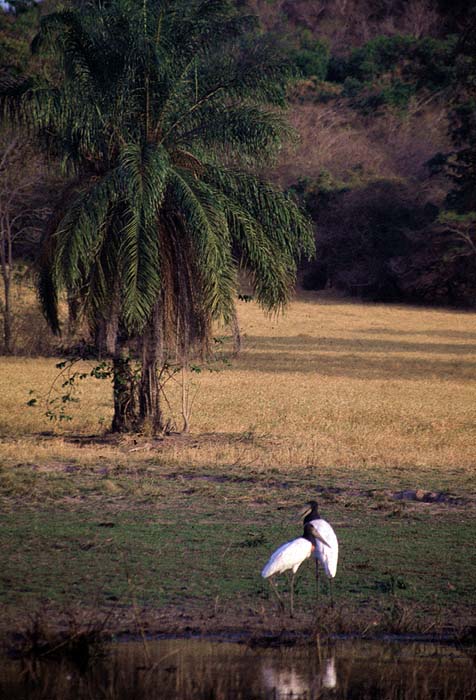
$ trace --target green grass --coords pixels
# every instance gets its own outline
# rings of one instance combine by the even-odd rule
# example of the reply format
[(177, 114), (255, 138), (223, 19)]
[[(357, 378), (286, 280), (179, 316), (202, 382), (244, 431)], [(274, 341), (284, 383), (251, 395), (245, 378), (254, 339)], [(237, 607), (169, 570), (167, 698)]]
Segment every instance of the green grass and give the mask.
[[(3, 559), (0, 576), (0, 600), (9, 626), (25, 612), (38, 610), (44, 604), (59, 619), (66, 609), (89, 611), (99, 616), (114, 608), (116, 631), (130, 624), (131, 609), (137, 605), (147, 628), (181, 631), (178, 610), (192, 626), (207, 632), (231, 626), (250, 629), (283, 625), (266, 582), (259, 577), (261, 568), (275, 547), (300, 533), (300, 524), (292, 520), (315, 483), (315, 475), (300, 470), (285, 482), (272, 471), (249, 472), (244, 478), (242, 470), (201, 469), (181, 474), (151, 463), (136, 470), (104, 465), (97, 469), (40, 472), (25, 466), (1, 471), (0, 488), (4, 508), (0, 521), (0, 546)], [(474, 542), (474, 513), (469, 508), (444, 504), (407, 504), (393, 501), (385, 492), (375, 490), (369, 495), (354, 491), (321, 495), (322, 512), (334, 525), (340, 541), (340, 563), (334, 589), (338, 608), (346, 607), (346, 628), (390, 627), (395, 610), (407, 612), (402, 631), (430, 629), (433, 621), (438, 626), (467, 623), (475, 600), (476, 560), (468, 555)], [(298, 628), (310, 623), (315, 606), (315, 588), (312, 564), (303, 565), (297, 585)], [(287, 589), (286, 576), (279, 585)], [(324, 593), (320, 605), (327, 605)]]

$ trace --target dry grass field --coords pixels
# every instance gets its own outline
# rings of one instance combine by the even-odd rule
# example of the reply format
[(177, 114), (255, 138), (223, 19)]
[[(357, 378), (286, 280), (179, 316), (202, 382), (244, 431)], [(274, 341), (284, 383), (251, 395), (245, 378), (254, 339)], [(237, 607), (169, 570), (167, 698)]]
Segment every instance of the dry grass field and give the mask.
[[(395, 470), (427, 473), (430, 480), (470, 479), (475, 463), (476, 427), (476, 317), (474, 313), (358, 303), (309, 294), (293, 302), (282, 317), (266, 317), (254, 303), (239, 303), (239, 317), (244, 339), (242, 354), (219, 372), (204, 371), (191, 377), (194, 400), (190, 437), (168, 437), (160, 444), (158, 456), (164, 462), (190, 465), (234, 465), (285, 469), (307, 466), (350, 472), (354, 469), (367, 470), (372, 479)], [(57, 373), (54, 359), (27, 358), (1, 359), (0, 382), (2, 401), (0, 410), (1, 450), (4, 459), (27, 460), (71, 459), (77, 457), (77, 445), (72, 436), (102, 435), (111, 420), (111, 389), (109, 381), (88, 380), (80, 383), (80, 403), (71, 408), (72, 422), (52, 423), (45, 418), (41, 407), (26, 408), (30, 388), (45, 395)], [(180, 387), (172, 382), (167, 388), (175, 425), (180, 429)], [(116, 448), (107, 443), (83, 445), (82, 459), (96, 460), (99, 452), (107, 456)], [(130, 453), (128, 443), (123, 451), (131, 459), (141, 458), (140, 451)]]

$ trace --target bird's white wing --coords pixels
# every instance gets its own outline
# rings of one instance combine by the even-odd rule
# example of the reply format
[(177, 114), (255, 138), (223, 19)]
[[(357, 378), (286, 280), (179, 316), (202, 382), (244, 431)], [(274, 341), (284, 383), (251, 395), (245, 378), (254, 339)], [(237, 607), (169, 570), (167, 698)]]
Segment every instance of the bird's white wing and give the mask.
[(316, 540), (316, 545), (315, 556), (322, 564), (325, 570), (326, 575), (330, 578), (334, 578), (336, 574), (338, 559), (338, 541), (335, 533), (331, 525), (323, 519), (317, 519), (310, 522), (328, 544), (326, 545), (318, 540)]
[(312, 551), (312, 544), (306, 538), (300, 537), (282, 545), (273, 553), (261, 573), (263, 578), (267, 578), (275, 574), (283, 572), (290, 569), (295, 573), (302, 562), (310, 556)]

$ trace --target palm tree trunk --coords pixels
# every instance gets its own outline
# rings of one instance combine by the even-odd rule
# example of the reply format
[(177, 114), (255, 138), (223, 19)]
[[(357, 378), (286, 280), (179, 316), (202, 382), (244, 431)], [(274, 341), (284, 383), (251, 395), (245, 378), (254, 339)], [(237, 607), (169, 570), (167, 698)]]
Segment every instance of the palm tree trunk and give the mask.
[(158, 370), (159, 363), (163, 362), (162, 316), (158, 305), (156, 305), (142, 340), (142, 367), (139, 388), (139, 420), (141, 429), (147, 433), (154, 434), (162, 432), (164, 428), (160, 397), (160, 390)]
[(112, 432), (132, 432), (137, 430), (136, 387), (131, 362), (129, 345), (125, 342), (118, 340), (115, 353), (113, 359), (113, 382), (114, 404), (114, 413), (112, 425)]
[(237, 310), (235, 304), (233, 311), (230, 324), (233, 338), (233, 355), (236, 356), (240, 353), (242, 344), (241, 333), (238, 319)]

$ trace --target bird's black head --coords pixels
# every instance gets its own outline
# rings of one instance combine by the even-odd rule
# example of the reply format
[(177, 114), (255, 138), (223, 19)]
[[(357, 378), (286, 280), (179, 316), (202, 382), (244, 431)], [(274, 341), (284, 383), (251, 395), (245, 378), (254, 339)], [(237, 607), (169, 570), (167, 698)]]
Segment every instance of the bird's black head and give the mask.
[(303, 523), (305, 524), (313, 520), (320, 518), (318, 510), (318, 504), (315, 500), (307, 501), (307, 506), (301, 513), (301, 517), (303, 517)]

